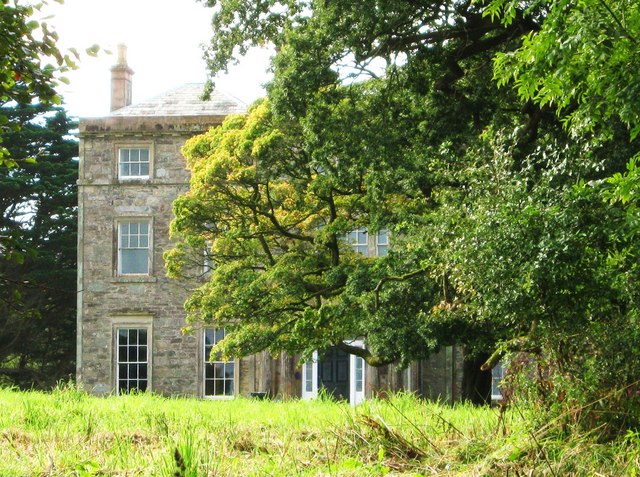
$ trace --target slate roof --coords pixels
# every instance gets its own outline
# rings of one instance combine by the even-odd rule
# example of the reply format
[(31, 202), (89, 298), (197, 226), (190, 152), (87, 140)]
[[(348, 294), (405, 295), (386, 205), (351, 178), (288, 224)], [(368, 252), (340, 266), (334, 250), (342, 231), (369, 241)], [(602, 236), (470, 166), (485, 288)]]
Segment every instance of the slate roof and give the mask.
[(180, 86), (163, 94), (137, 104), (133, 104), (111, 112), (109, 116), (130, 117), (177, 116), (223, 116), (246, 112), (247, 105), (238, 99), (226, 93), (216, 90), (211, 95), (210, 100), (204, 102), (200, 99), (204, 89), (204, 84), (192, 83)]

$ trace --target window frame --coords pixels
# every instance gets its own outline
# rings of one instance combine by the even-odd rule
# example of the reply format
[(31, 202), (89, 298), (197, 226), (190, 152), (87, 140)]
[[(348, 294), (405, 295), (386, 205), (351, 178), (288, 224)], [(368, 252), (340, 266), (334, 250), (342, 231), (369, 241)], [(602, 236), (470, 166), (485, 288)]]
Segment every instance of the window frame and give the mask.
[[(370, 235), (367, 228), (361, 227), (357, 227), (346, 233), (345, 237), (345, 241), (354, 252), (359, 253), (365, 256), (369, 256), (369, 239)], [(358, 241), (360, 234), (364, 235), (364, 241), (360, 242)], [(355, 235), (355, 239), (352, 242), (351, 237)]]
[[(375, 245), (374, 243), (375, 249), (376, 257), (382, 257), (387, 255), (389, 250), (390, 242), (390, 236), (389, 238), (390, 233), (388, 229), (384, 228), (375, 233)], [(384, 231), (384, 236), (386, 240), (385, 242), (380, 242), (381, 234)], [(381, 255), (380, 250), (381, 247), (385, 247), (385, 251)]]
[[(390, 233), (387, 228), (383, 228), (374, 233), (370, 232), (367, 227), (356, 227), (345, 234), (343, 237), (344, 242), (355, 252), (367, 257), (383, 257), (387, 255), (390, 245)], [(380, 240), (384, 234), (385, 241)], [(384, 253), (380, 252), (384, 246)]]
[[(154, 150), (153, 143), (142, 142), (140, 143), (126, 143), (116, 144), (114, 153), (115, 159), (115, 177), (117, 177), (118, 181), (124, 182), (147, 181), (154, 177)], [(121, 152), (125, 150), (146, 150), (148, 151), (148, 173), (145, 175), (121, 175)], [(144, 162), (139, 161), (134, 163), (128, 163), (131, 164), (143, 164)]]
[[(152, 350), (153, 338), (152, 315), (140, 315), (138, 316), (128, 316), (114, 317), (112, 320), (112, 344), (111, 348), (112, 356), (111, 360), (112, 364), (113, 387), (115, 395), (121, 395), (129, 393), (130, 389), (126, 392), (122, 392), (120, 386), (120, 364), (146, 364), (146, 389), (138, 392), (150, 392), (153, 388), (153, 354)], [(119, 354), (120, 338), (119, 334), (120, 330), (135, 330), (146, 330), (146, 361), (121, 363)]]
[[(215, 340), (216, 332), (222, 331), (226, 337), (225, 328), (203, 328), (200, 335), (202, 342), (199, 348), (201, 355), (200, 363), (201, 367), (201, 395), (203, 399), (218, 400), (229, 400), (235, 398), (238, 394), (238, 384), (239, 364), (237, 360), (227, 361), (229, 362), (219, 361), (210, 362), (207, 350), (207, 342), (206, 335), (209, 331), (214, 333), (214, 337), (213, 346), (221, 340)], [(225, 388), (224, 382), (231, 381), (233, 390), (231, 394), (207, 394), (207, 381), (217, 381), (223, 381), (223, 388)], [(215, 369), (215, 365), (221, 364), (224, 366), (225, 372), (228, 365), (233, 364), (232, 377), (228, 378), (224, 375), (222, 379), (216, 378), (207, 378), (207, 369)]]
[(507, 364), (501, 359), (491, 370), (491, 401), (499, 401), (503, 400), (503, 396), (501, 386), (502, 385), (507, 373)]
[[(124, 217), (116, 220), (115, 227), (116, 241), (115, 239), (116, 253), (116, 275), (119, 277), (141, 277), (153, 275), (153, 220), (149, 217)], [(122, 226), (135, 223), (142, 224), (145, 223), (147, 226), (147, 244), (146, 248), (147, 252), (147, 269), (145, 273), (127, 273), (123, 272), (123, 256), (121, 252), (124, 250), (141, 250), (146, 247), (123, 247), (122, 240)]]
[(202, 276), (206, 278), (210, 277), (211, 274), (215, 267), (215, 262), (214, 264), (212, 249), (214, 243), (207, 241), (204, 248), (203, 253)]

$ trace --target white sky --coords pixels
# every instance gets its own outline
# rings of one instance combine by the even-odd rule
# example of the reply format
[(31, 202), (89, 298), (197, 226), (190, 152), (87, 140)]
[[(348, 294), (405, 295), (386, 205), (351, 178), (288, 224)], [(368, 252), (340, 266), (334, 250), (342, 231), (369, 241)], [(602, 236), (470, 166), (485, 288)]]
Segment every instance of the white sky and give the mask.
[[(126, 43), (128, 64), (134, 70), (133, 83), (133, 103), (139, 102), (185, 83), (204, 83), (207, 75), (200, 44), (207, 43), (212, 34), (210, 23), (212, 11), (195, 0), (66, 0), (63, 5), (52, 4), (45, 11), (55, 16), (45, 21), (56, 30), (60, 38), (58, 45), (61, 50), (72, 46), (83, 54), (79, 69), (66, 75), (72, 83), (59, 89), (72, 116), (99, 117), (109, 114), (110, 94), (110, 68), (116, 61), (118, 43)], [(267, 73), (269, 53), (265, 50), (255, 50), (237, 66), (231, 67), (229, 75), (216, 81), (217, 88), (237, 97), (248, 104), (264, 94), (262, 86), (269, 78)], [(97, 58), (87, 57), (83, 51), (95, 43), (112, 52), (111, 56), (101, 52)]]

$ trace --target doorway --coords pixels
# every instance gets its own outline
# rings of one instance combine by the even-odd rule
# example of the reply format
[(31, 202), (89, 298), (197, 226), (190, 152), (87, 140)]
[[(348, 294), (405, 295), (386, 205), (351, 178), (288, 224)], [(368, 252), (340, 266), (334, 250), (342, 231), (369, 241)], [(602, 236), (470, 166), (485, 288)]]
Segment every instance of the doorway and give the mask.
[[(316, 398), (320, 389), (324, 389), (328, 395), (332, 395), (335, 399), (348, 401), (352, 406), (364, 401), (365, 368), (363, 359), (354, 355), (345, 352), (336, 347), (330, 347), (323, 353), (314, 352), (312, 361), (303, 364), (302, 371), (302, 399), (312, 399)], [(356, 340), (348, 344), (355, 346), (364, 347), (362, 340)]]

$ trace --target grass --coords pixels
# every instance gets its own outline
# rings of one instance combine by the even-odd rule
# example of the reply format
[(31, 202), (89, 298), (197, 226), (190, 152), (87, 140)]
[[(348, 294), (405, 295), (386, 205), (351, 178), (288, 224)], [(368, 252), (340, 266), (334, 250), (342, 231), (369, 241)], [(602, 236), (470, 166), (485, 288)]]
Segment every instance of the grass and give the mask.
[(410, 395), (398, 395), (386, 400), (371, 400), (355, 408), (326, 400), (281, 402), (238, 399), (231, 401), (208, 401), (189, 399), (171, 399), (149, 394), (97, 399), (67, 386), (48, 393), (0, 390), (0, 476), (177, 476), (426, 476), (633, 475), (640, 464), (640, 434), (631, 432), (614, 442), (600, 444), (586, 436), (562, 437), (536, 434), (528, 428), (526, 412), (508, 412), (501, 416), (496, 409), (474, 407), (462, 404), (451, 407), (420, 401)]

